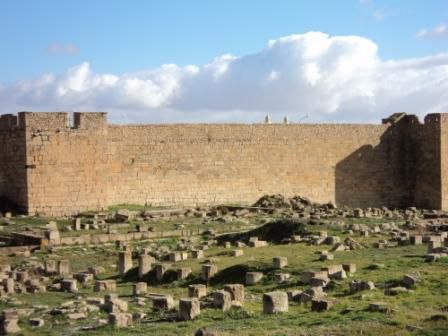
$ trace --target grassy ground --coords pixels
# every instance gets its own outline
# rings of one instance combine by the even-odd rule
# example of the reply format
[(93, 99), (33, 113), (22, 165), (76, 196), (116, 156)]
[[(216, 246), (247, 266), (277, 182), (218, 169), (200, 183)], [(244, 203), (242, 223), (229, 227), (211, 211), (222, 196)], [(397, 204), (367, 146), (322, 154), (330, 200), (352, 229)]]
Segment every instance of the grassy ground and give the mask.
[[(377, 235), (365, 238), (354, 236), (357, 241), (370, 247), (354, 251), (335, 252), (335, 260), (323, 262), (318, 260), (317, 252), (329, 248), (329, 246), (312, 246), (301, 243), (285, 245), (272, 245), (260, 248), (243, 248), (244, 255), (237, 258), (231, 257), (228, 249), (215, 247), (205, 251), (205, 258), (215, 257), (219, 273), (209, 285), (209, 291), (222, 288), (224, 284), (243, 282), (246, 270), (261, 270), (266, 275), (259, 284), (245, 287), (247, 299), (243, 309), (224, 312), (214, 309), (203, 310), (198, 318), (191, 322), (157, 322), (164, 315), (152, 312), (150, 299), (143, 310), (147, 315), (147, 320), (125, 329), (114, 329), (108, 326), (91, 331), (78, 331), (79, 326), (94, 326), (98, 320), (107, 318), (107, 314), (100, 312), (90, 314), (87, 321), (69, 321), (61, 316), (51, 317), (45, 314), (46, 326), (34, 330), (21, 321), (24, 335), (76, 335), (81, 333), (88, 335), (192, 335), (199, 327), (207, 327), (223, 336), (232, 335), (392, 335), (448, 335), (448, 261), (444, 260), (434, 263), (426, 263), (422, 257), (426, 252), (426, 246), (399, 246), (381, 250), (372, 248), (372, 243), (388, 237)], [(372, 291), (353, 294), (348, 292), (349, 279), (335, 282), (328, 291), (328, 296), (336, 299), (337, 303), (330, 311), (320, 313), (312, 312), (309, 306), (290, 303), (289, 313), (265, 316), (262, 312), (262, 294), (271, 290), (307, 289), (298, 283), (299, 274), (306, 270), (317, 270), (329, 264), (355, 263), (358, 269), (352, 279), (374, 281), (377, 288)], [(101, 278), (116, 278), (117, 252), (113, 246), (63, 248), (55, 252), (52, 257), (70, 259), (72, 271), (81, 271), (90, 266), (104, 266), (107, 272)], [(88, 296), (101, 296), (92, 292), (90, 287), (81, 289), (76, 295), (67, 293), (21, 294), (15, 297), (21, 304), (0, 302), (0, 309), (13, 306), (22, 308), (43, 305), (54, 307), (66, 301)], [(148, 292), (172, 294), (176, 300), (187, 296), (188, 284), (202, 282), (199, 277), (202, 261), (187, 260), (173, 264), (173, 268), (190, 266), (194, 273), (186, 280), (150, 286)], [(395, 296), (385, 296), (384, 288), (399, 283), (404, 274), (418, 274), (422, 279), (416, 288), (412, 291)], [(273, 256), (286, 256), (290, 265), (281, 271), (292, 273), (292, 278), (288, 283), (280, 284), (274, 282), (272, 276), (276, 271), (271, 268)], [(326, 230), (331, 234), (338, 234), (343, 240), (346, 236), (338, 226), (329, 224), (322, 226), (307, 226), (308, 231)], [(132, 302), (130, 295), (132, 283), (119, 280), (117, 293)], [(384, 302), (391, 310), (387, 313), (369, 312), (367, 308), (370, 302)], [(381, 224), (384, 220), (372, 219), (354, 220), (349, 221), (371, 225)], [(169, 245), (176, 243), (172, 238), (156, 242)], [(185, 225), (204, 225), (195, 218)], [(41, 261), (48, 257), (42, 253), (32, 258)], [(130, 312), (136, 311), (137, 307), (130, 302)], [(164, 228), (167, 223), (160, 221), (160, 228)], [(258, 224), (253, 221), (240, 225)], [(134, 245), (148, 244), (140, 242)], [(39, 311), (34, 315), (41, 316)], [(375, 264), (380, 267), (370, 267)]]

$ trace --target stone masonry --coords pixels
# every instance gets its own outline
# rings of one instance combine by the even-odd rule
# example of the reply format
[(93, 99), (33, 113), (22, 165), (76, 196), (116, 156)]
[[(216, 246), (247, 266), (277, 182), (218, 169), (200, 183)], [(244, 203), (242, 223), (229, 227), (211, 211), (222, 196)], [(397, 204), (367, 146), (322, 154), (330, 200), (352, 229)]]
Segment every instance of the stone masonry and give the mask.
[(64, 112), (20, 112), (18, 116), (10, 114), (0, 116), (0, 196), (13, 202), (25, 213), (51, 216), (72, 215), (87, 210), (101, 210), (112, 204), (128, 203), (172, 206), (237, 203), (252, 203), (262, 195), (280, 193), (286, 196), (300, 195), (309, 197), (317, 202), (333, 202), (340, 206), (347, 205), (355, 207), (396, 206), (412, 206), (448, 210), (448, 158), (446, 154), (448, 133), (448, 113), (428, 114), (422, 124), (416, 116), (397, 113), (377, 125), (335, 124), (189, 124), (157, 125), (108, 125), (106, 113), (74, 113), (73, 125), (69, 125), (69, 114)]

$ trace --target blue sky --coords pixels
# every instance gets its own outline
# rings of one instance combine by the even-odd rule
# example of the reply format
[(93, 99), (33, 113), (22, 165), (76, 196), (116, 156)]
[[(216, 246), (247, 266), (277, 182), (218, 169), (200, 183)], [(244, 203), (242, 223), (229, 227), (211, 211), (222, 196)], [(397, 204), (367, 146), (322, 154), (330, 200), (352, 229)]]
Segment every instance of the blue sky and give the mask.
[[(238, 55), (250, 53), (263, 47), (268, 40), (283, 36), (315, 30), (335, 35), (358, 35), (368, 37), (380, 45), (379, 55), (384, 59), (416, 57), (446, 51), (448, 47), (448, 39), (421, 40), (414, 36), (419, 30), (448, 21), (448, 2), (444, 0), (369, 1), (349, 0), (307, 1), (286, 1), (249, 0), (241, 1), (161, 0), (157, 1), (69, 0), (60, 1), (50, 0), (1, 0), (0, 5), (0, 39), (2, 46), (0, 56), (0, 81), (6, 82), (38, 75), (43, 72), (59, 72), (70, 66), (88, 60), (98, 72), (126, 72), (155, 67), (165, 63), (174, 63), (182, 65), (207, 63), (215, 56), (227, 53)], [(80, 50), (74, 54), (51, 54), (47, 49), (54, 44), (72, 44)]]
[[(313, 31), (325, 33), (329, 36), (358, 36), (375, 43), (378, 47), (374, 54), (383, 62), (390, 60), (406, 60), (425, 57), (431, 57), (448, 52), (448, 2), (444, 0), (409, 0), (405, 1), (357, 0), (297, 1), (239, 0), (213, 1), (193, 0), (189, 1), (173, 0), (156, 1), (70, 0), (59, 1), (53, 0), (0, 0), (0, 86), (9, 93), (17, 89), (16, 82), (34, 80), (45, 74), (63, 76), (72, 68), (88, 63), (87, 73), (120, 75), (158, 70), (164, 64), (175, 64), (181, 68), (191, 64), (201, 69), (215, 58), (228, 53), (237, 57), (245, 57), (262, 52), (270, 40)], [(32, 107), (31, 102), (22, 97), (7, 106), (0, 106), (0, 113), (9, 108)], [(105, 108), (112, 109), (116, 107), (84, 100), (80, 107)], [(218, 111), (222, 110), (216, 103), (202, 107), (194, 103), (196, 110)], [(42, 108), (65, 108), (64, 103), (52, 104), (49, 99), (49, 104), (40, 103)], [(175, 106), (170, 102), (156, 108), (183, 110), (182, 106)], [(245, 109), (244, 104), (236, 104), (225, 109), (233, 111)], [(132, 109), (138, 109), (142, 106), (130, 104)], [(158, 81), (150, 76), (151, 85)], [(184, 79), (177, 87), (184, 87)], [(117, 109), (129, 104), (117, 105)], [(263, 110), (258, 107), (252, 110)]]

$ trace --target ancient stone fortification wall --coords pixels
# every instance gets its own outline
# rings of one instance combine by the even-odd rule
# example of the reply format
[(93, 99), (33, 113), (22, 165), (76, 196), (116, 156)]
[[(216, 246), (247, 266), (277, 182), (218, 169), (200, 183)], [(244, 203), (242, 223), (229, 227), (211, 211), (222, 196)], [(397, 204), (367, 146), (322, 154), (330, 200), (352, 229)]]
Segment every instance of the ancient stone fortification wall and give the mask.
[(29, 213), (51, 214), (52, 215), (71, 214), (90, 209), (101, 209), (106, 206), (107, 192), (107, 162), (105, 154), (107, 149), (107, 124), (105, 114), (97, 113), (75, 113), (73, 128), (68, 125), (68, 113), (26, 113), (19, 114), (19, 118), (26, 131), (27, 174), (28, 196), (27, 209)]
[(73, 127), (68, 127), (67, 114), (37, 113), (28, 113), (19, 115), (25, 119), (27, 150), (27, 164), (34, 167), (28, 170), (28, 209), (29, 213), (58, 214), (74, 213), (91, 209), (101, 209), (106, 206), (107, 192), (107, 174), (108, 168), (105, 154), (107, 150), (107, 124), (105, 114), (97, 113), (75, 113)]
[(426, 116), (424, 126), (418, 125), (413, 127), (415, 131), (413, 136), (416, 140), (416, 149), (418, 157), (416, 161), (416, 176), (415, 199), (417, 204), (423, 207), (434, 208), (442, 208), (442, 192), (441, 188), (442, 184), (441, 147), (441, 130), (440, 115), (435, 114)]
[(338, 206), (421, 206), (429, 208), (448, 208), (448, 160), (446, 155), (448, 140), (448, 116), (443, 114), (428, 115), (423, 125), (416, 117), (399, 114), (380, 125), (310, 125), (306, 124), (284, 125), (201, 124), (187, 125), (107, 125), (106, 115), (101, 113), (75, 113), (73, 126), (68, 125), (68, 113), (38, 113), (22, 112), (17, 120), (10, 116), (0, 118), (0, 196), (8, 197), (30, 213), (52, 215), (71, 214), (86, 210), (101, 209), (113, 204), (130, 203), (161, 205), (188, 205), (230, 203), (252, 203), (263, 194), (276, 193), (307, 196), (318, 202), (334, 201)]
[(5, 198), (13, 202), (25, 211), (27, 200), (26, 167), (26, 159), (25, 136), (24, 130), (18, 127), (18, 123), (17, 116), (9, 115), (2, 115), (0, 118), (0, 197)]
[(174, 125), (110, 126), (108, 132), (110, 170), (108, 204), (129, 203), (160, 205), (172, 204), (251, 203), (265, 193), (281, 193), (288, 196), (297, 195), (307, 196), (318, 202), (330, 201), (358, 206), (398, 205), (404, 192), (398, 179), (394, 180), (398, 167), (396, 139), (400, 134), (388, 135), (388, 125), (268, 125)]
[(448, 114), (430, 114), (426, 116), (424, 125), (417, 125), (417, 127), (415, 122), (413, 135), (416, 145), (418, 158), (416, 161), (416, 177), (415, 200), (417, 204), (423, 207), (441, 209), (448, 209)]

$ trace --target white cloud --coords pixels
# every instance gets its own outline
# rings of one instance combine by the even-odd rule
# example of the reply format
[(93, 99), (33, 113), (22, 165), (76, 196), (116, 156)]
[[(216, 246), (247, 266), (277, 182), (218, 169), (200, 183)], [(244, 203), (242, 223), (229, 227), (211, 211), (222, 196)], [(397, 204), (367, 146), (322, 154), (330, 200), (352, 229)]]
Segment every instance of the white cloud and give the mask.
[(448, 25), (446, 24), (441, 24), (431, 29), (424, 28), (417, 32), (416, 37), (419, 38), (423, 38), (442, 37), (448, 37)]
[(138, 73), (114, 74), (98, 74), (93, 71), (88, 62), (72, 67), (62, 74), (45, 74), (36, 79), (21, 81), (11, 85), (0, 85), (0, 113), (9, 113), (23, 110), (42, 111), (77, 110), (108, 111), (111, 122), (261, 122), (266, 113), (270, 113), (274, 121), (280, 122), (286, 113), (294, 123), (305, 115), (310, 115), (306, 122), (379, 122), (381, 118), (397, 111), (406, 111), (420, 115), (443, 110), (448, 111), (448, 53), (413, 59), (383, 61), (379, 58), (377, 45), (369, 39), (357, 36), (331, 36), (318, 32), (287, 36), (269, 41), (265, 49), (254, 53), (237, 57), (228, 54), (217, 57), (208, 64), (200, 66), (181, 66), (169, 64)]

